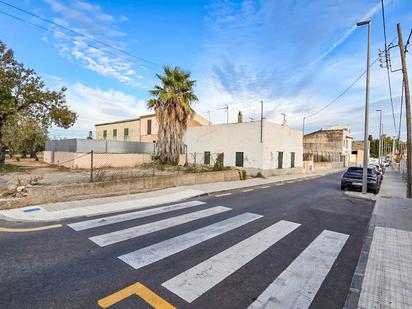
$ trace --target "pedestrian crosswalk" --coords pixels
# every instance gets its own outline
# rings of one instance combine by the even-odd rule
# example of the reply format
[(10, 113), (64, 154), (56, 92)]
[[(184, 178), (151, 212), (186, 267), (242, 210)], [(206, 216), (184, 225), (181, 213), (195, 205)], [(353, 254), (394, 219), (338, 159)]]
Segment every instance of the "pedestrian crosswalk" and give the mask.
[[(204, 201), (190, 201), (172, 205), (138, 211), (96, 219), (86, 220), (67, 225), (75, 231), (100, 231), (104, 227), (130, 221), (131, 227), (89, 237), (89, 239), (100, 247), (104, 247), (181, 225), (186, 223), (199, 221), (200, 227), (187, 232), (149, 245), (130, 252), (123, 252), (117, 257), (136, 270), (146, 267), (179, 253), (193, 250), (200, 244), (215, 238), (223, 239), (227, 233), (244, 228), (252, 224), (258, 224), (264, 216), (249, 212), (232, 214), (233, 208), (218, 206), (209, 207)], [(327, 230), (323, 230), (285, 269), (280, 271), (280, 275), (263, 291), (256, 291), (258, 296), (248, 304), (249, 308), (308, 308), (311, 304), (345, 244), (349, 236), (344, 234)], [(192, 303), (210, 290), (214, 289), (219, 284), (246, 265), (257, 259), (263, 253), (284, 238), (297, 232), (302, 225), (297, 222), (282, 220), (269, 224), (265, 223), (263, 228), (212, 256), (207, 258), (195, 265), (169, 278), (160, 285), (188, 303)], [(151, 217), (148, 223), (134, 225), (133, 220)], [(156, 215), (170, 214), (169, 218), (156, 220)], [(198, 220), (208, 218), (206, 225)], [(183, 211), (186, 213), (177, 215), (173, 212)], [(225, 215), (223, 221), (219, 215)]]
[(131, 266), (136, 269), (140, 268), (189, 248), (195, 245), (229, 231), (260, 218), (262, 216), (250, 213), (245, 213), (213, 224), (190, 232), (152, 245), (121, 256), (119, 258)]

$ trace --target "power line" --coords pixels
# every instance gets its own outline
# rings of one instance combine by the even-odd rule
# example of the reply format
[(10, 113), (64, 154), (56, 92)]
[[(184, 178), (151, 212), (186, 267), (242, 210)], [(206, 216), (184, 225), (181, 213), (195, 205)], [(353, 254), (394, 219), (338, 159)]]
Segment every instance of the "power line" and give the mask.
[(407, 51), (408, 52), (407, 48), (410, 42), (411, 37), (412, 33), (412, 28), (411, 30), (408, 37), (407, 41), (405, 45), (405, 51)]
[(140, 60), (141, 61), (161, 68), (162, 66), (156, 63), (139, 56), (133, 54), (124, 50), (113, 45), (97, 39), (91, 36), (77, 31), (65, 26), (48, 19), (33, 13), (21, 8), (6, 2), (0, 0), (0, 3), (15, 9), (29, 15), (61, 28), (65, 30), (81, 36), (105, 46), (116, 50), (127, 55)]
[(32, 22), (25, 19), (6, 12), (0, 10), (0, 13), (7, 16), (19, 21), (23, 22), (36, 27), (43, 30), (53, 33), (58, 36), (62, 37), (64, 39), (69, 40), (80, 43), (85, 44), (89, 47), (95, 49), (112, 56), (115, 57), (119, 57), (126, 60), (130, 61), (143, 66), (153, 71), (158, 72), (160, 71), (158, 70), (148, 66), (149, 65), (143, 65), (142, 63), (124, 56), (116, 54), (96, 46), (84, 41), (76, 39), (60, 32), (58, 32), (48, 28)]
[(388, 85), (390, 98), (392, 114), (393, 122), (395, 133), (397, 132), (397, 128), (396, 124), (394, 108), (392, 92), (389, 63), (388, 58), (389, 57), (388, 52), (387, 40), (386, 31), (386, 24), (385, 15), (384, 4), (384, 0), (381, 0), (382, 15), (383, 27), (384, 42), (385, 54), (385, 59), (387, 75)]
[[(317, 112), (314, 113), (304, 117), (306, 119), (314, 116), (318, 114), (337, 101), (351, 89), (366, 73), (367, 71), (366, 69), (362, 74), (357, 77), (348, 87), (335, 98), (317, 111)], [(372, 67), (379, 59), (380, 58), (376, 58), (371, 64), (370, 67)]]

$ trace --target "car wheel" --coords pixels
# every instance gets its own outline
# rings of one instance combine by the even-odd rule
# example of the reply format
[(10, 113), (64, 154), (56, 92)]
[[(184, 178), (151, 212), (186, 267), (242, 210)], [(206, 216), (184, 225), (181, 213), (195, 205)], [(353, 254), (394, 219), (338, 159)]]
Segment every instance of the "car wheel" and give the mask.
[(379, 192), (379, 188), (377, 185), (376, 188), (374, 190), (374, 194), (378, 194)]
[(341, 189), (343, 192), (346, 188), (344, 185), (341, 185)]

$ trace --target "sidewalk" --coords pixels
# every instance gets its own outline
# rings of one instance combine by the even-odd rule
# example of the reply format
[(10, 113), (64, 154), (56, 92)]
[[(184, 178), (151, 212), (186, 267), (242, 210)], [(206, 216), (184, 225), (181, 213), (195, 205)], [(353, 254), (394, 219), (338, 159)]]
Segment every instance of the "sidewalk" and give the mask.
[(412, 308), (412, 200), (406, 198), (406, 187), (398, 172), (388, 168), (385, 174), (381, 190), (377, 198), (375, 208), (370, 222), (369, 231), (358, 264), (347, 301), (346, 308), (370, 309), (381, 308), (389, 309), (402, 308)]
[(342, 171), (342, 169), (335, 169), (322, 171), (310, 174), (301, 174), (276, 176), (265, 178), (253, 178), (248, 180), (224, 182), (202, 184), (164, 189), (150, 192), (111, 197), (65, 202), (37, 205), (15, 209), (0, 211), (0, 219), (19, 221), (32, 221), (36, 222), (47, 221), (57, 221), (65, 219), (83, 216), (92, 216), (138, 209), (148, 207), (169, 203), (173, 203), (190, 198), (250, 187), (274, 184), (282, 184), (291, 181), (315, 178)]

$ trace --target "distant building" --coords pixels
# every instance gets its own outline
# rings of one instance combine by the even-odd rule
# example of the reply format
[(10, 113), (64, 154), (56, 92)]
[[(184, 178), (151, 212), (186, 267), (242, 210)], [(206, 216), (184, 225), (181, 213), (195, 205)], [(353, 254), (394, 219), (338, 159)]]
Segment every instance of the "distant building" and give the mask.
[(352, 155), (352, 138), (350, 128), (346, 127), (335, 126), (325, 129), (323, 129), (304, 135), (304, 160), (312, 160), (315, 162), (343, 162), (344, 166), (348, 166)]
[[(111, 122), (96, 124), (96, 140), (127, 141), (152, 142), (157, 141), (158, 123), (155, 114), (151, 114), (147, 115), (144, 115), (137, 118), (122, 120)], [(190, 127), (209, 125), (209, 121), (196, 114), (195, 114), (189, 119), (188, 127)]]
[[(362, 141), (353, 141), (352, 144), (352, 152), (350, 161), (350, 165), (357, 166), (362, 166), (363, 162), (364, 152), (364, 142)], [(370, 144), (369, 140), (368, 143), (369, 144)], [(369, 150), (370, 148), (368, 144)], [(370, 158), (370, 157), (371, 156), (367, 157)]]
[(224, 166), (234, 166), (245, 170), (252, 175), (260, 172), (263, 176), (299, 173), (302, 171), (303, 162), (302, 159), (303, 150), (302, 141), (302, 132), (288, 127), (273, 123), (267, 120), (262, 121), (244, 122), (192, 127), (187, 130), (185, 141), (187, 148), (188, 163), (214, 165), (219, 155), (223, 156), (223, 162)]

